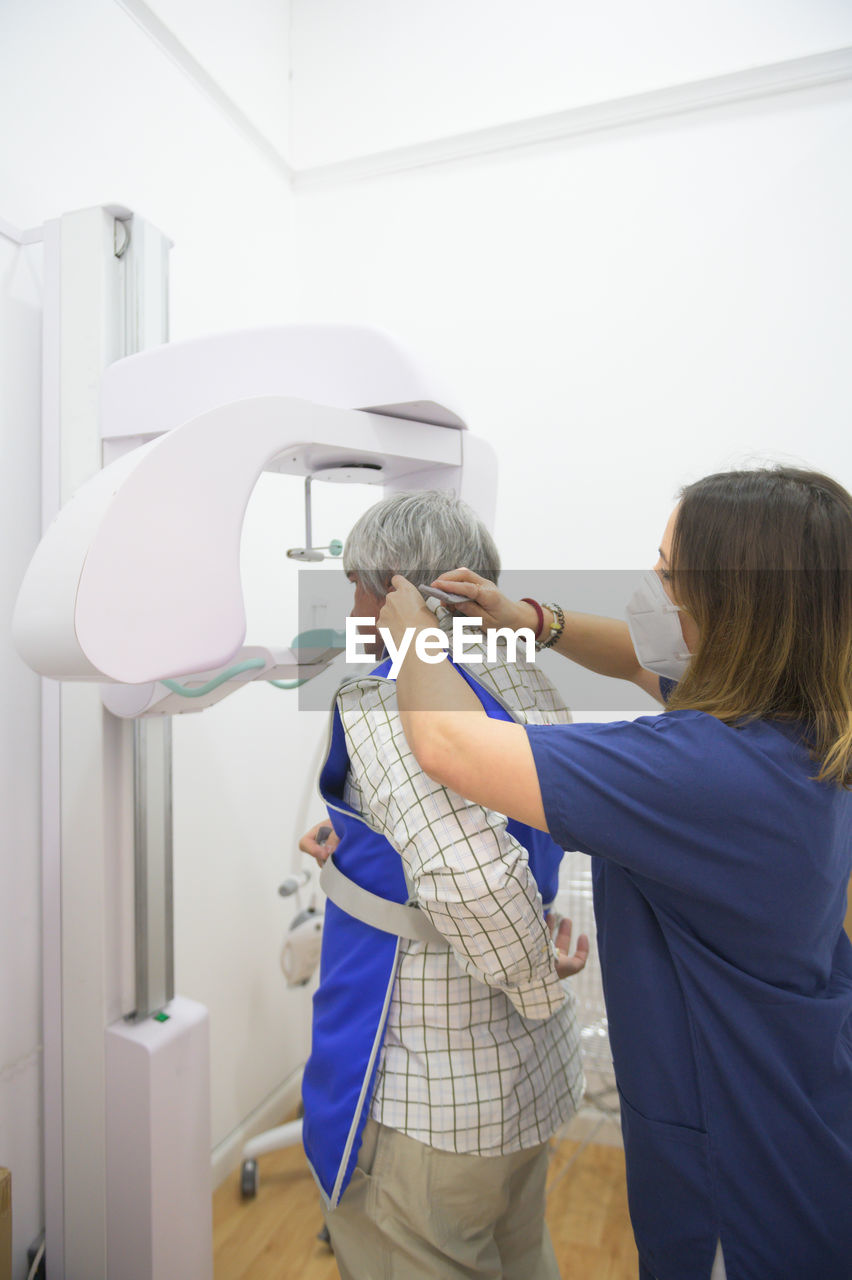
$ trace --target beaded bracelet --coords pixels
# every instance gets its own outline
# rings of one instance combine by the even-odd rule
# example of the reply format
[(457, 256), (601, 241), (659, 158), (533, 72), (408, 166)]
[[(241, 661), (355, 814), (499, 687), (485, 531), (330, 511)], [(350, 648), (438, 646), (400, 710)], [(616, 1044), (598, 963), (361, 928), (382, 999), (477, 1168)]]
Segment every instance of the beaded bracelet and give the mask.
[(549, 635), (547, 639), (540, 642), (536, 641), (536, 649), (540, 650), (552, 647), (558, 640), (562, 634), (565, 624), (565, 618), (564, 613), (560, 605), (555, 603), (545, 603), (544, 607), (550, 610), (555, 620), (551, 627)]

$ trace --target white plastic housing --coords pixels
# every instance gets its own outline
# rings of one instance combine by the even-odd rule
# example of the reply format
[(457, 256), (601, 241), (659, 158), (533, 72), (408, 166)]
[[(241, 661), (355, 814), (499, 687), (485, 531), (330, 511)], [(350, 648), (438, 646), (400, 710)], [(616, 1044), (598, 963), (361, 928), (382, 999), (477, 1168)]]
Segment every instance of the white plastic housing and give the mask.
[(357, 408), (446, 427), (465, 429), (465, 422), (451, 406), (449, 393), (403, 344), (383, 331), (364, 326), (315, 324), (281, 326), (219, 334), (155, 347), (116, 362), (105, 370), (101, 395), (103, 438), (134, 437), (167, 431), (206, 411), (228, 402), (270, 395), (302, 399), (336, 408)]
[[(384, 490), (435, 487), (453, 490), (492, 523), (496, 488), (496, 460), (489, 446), (464, 429), (460, 419), (436, 400), (420, 370), (384, 335), (342, 327), (325, 330), (315, 327), (222, 336), (153, 349), (109, 366), (103, 384), (103, 431), (111, 441), (156, 437), (124, 453), (85, 484), (61, 510), (37, 549), (20, 590), (13, 621), (14, 642), (24, 660), (40, 674), (54, 678), (140, 685), (228, 666), (244, 642), (246, 624), (240, 577), (241, 530), (248, 500), (263, 469), (305, 475), (340, 466), (381, 465)], [(280, 389), (285, 383), (323, 394), (332, 404), (296, 398)], [(367, 399), (373, 410), (343, 407)], [(210, 406), (214, 392), (226, 399)]]
[(205, 1007), (178, 995), (166, 1008), (167, 1021), (149, 1018), (137, 1023), (120, 1022), (108, 1027), (105, 1034), (107, 1177), (107, 1275), (125, 1280), (213, 1280), (210, 1156), (209, 1020)]

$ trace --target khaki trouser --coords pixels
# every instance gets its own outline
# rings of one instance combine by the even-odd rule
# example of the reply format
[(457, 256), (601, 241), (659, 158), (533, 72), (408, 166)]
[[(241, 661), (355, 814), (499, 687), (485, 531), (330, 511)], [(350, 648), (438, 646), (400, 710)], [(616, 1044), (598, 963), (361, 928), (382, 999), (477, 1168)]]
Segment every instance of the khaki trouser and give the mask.
[(356, 1169), (338, 1207), (325, 1217), (342, 1280), (559, 1280), (560, 1275), (544, 1219), (548, 1144), (505, 1156), (483, 1157), (442, 1152), (368, 1119)]

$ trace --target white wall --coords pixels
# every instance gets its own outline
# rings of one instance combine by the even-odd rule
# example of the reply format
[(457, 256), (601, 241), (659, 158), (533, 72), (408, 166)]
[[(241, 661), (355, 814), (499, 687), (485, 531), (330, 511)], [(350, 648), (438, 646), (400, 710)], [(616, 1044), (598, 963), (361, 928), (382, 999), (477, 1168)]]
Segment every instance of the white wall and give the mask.
[[(0, 8), (0, 219), (28, 228), (75, 208), (118, 201), (156, 224), (172, 239), (172, 337), (291, 319), (291, 197), (285, 170), (185, 75), (127, 12), (112, 0), (6, 0)], [(300, 764), (313, 743), (282, 692), (273, 712), (248, 729), (249, 704), (176, 730), (178, 990), (209, 1004), (213, 1042), (214, 1138), (221, 1141), (281, 1080), (304, 1049), (304, 1014), (275, 971), (289, 908), (274, 895), (283, 865), (289, 867), (288, 837), (269, 838), (282, 809), (260, 814), (245, 795), (219, 786), (219, 775), (256, 777), (273, 758), (278, 778)], [(43, 1224), (41, 1133), (39, 730), (39, 683), (13, 653), (7, 627), (17, 588), (39, 534), (41, 248), (18, 248), (0, 237), (0, 404), (2, 455), (0, 503), (3, 527), (0, 754), (0, 995), (0, 1162), (13, 1170), (15, 1280), (25, 1276), (24, 1251)], [(254, 125), (273, 142), (286, 136), (287, 5), (249, 0), (214, 11), (207, 5), (158, 6), (185, 39), (198, 38), (197, 59), (221, 78), (243, 112), (256, 112)], [(230, 914), (234, 945), (220, 972), (212, 960), (222, 948), (218, 925), (236, 866), (245, 892)], [(262, 1009), (248, 1030), (255, 1043), (242, 1042), (245, 1009), (258, 1008), (254, 974), (262, 968)], [(302, 537), (301, 495), (296, 481), (289, 541)], [(185, 800), (202, 792), (204, 820), (187, 826)], [(236, 1065), (249, 1057), (255, 1063), (246, 1077)], [(233, 761), (231, 741), (240, 741), (240, 759)]]
[(161, 21), (235, 105), (281, 154), (286, 156), (289, 143), (289, 97), (290, 11), (289, 0), (251, 0), (248, 4), (225, 0), (171, 0), (117, 0), (129, 13), (150, 26), (147, 10)]
[(315, 165), (704, 78), (852, 44), (852, 10), (845, 0), (656, 0), (638, 5), (630, 0), (599, 0), (593, 5), (571, 0), (432, 0), (428, 5), (409, 0), (292, 0), (293, 98), (292, 106), (293, 162), (299, 167)]
[[(289, 192), (282, 166), (265, 159), (115, 0), (77, 0), (69, 6), (45, 0), (7, 0), (0, 9), (4, 118), (15, 124), (4, 129), (0, 148), (0, 216), (24, 228), (71, 209), (121, 202), (160, 227), (176, 243), (172, 256), (172, 337), (279, 320), (287, 288)], [(236, 62), (230, 81), (238, 87), (250, 74), (241, 66), (244, 24), (252, 18), (253, 2), (229, 12)], [(288, 51), (281, 35), (278, 45), (263, 43), (264, 61), (255, 69), (257, 81), (273, 77), (276, 62), (284, 81)], [(207, 39), (210, 29), (199, 19), (198, 29)], [(266, 12), (265, 0), (256, 0), (259, 16)], [(207, 7), (196, 5), (201, 20)]]
[[(852, 179), (846, 162), (852, 125), (852, 86), (849, 82), (597, 133), (539, 147), (351, 182), (326, 181), (297, 195), (296, 234), (300, 247), (300, 313), (366, 319), (393, 330), (438, 365), (458, 388), (472, 428), (493, 442), (501, 462), (497, 533), (508, 565), (523, 567), (631, 568), (650, 563), (678, 486), (704, 473), (755, 456), (793, 456), (850, 480), (850, 365), (842, 356), (852, 270), (847, 229), (852, 211)], [(349, 7), (296, 2), (295, 31), (324, 16), (337, 33)], [(418, 136), (420, 103), (400, 93), (393, 98), (397, 135)], [(341, 122), (333, 105), (309, 135), (330, 138)], [(818, 30), (820, 16), (840, 18), (838, 6), (814, 5), (807, 10)], [(378, 96), (385, 86), (373, 64), (369, 94)], [(533, 31), (514, 31), (516, 46), (534, 44)], [(345, 73), (342, 62), (328, 61), (328, 82)], [(447, 96), (460, 103), (460, 84), (443, 82)], [(313, 85), (309, 102), (317, 114), (323, 85)], [(473, 67), (465, 93), (475, 97), (480, 82)], [(765, 28), (766, 48), (776, 57), (776, 35)], [(396, 65), (393, 46), (384, 50), (391, 72)]]

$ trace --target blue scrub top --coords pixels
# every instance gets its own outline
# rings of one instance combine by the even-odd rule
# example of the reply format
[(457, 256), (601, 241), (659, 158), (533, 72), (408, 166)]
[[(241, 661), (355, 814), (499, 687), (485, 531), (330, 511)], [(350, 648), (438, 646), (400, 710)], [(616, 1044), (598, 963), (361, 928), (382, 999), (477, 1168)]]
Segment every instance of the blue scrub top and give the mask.
[(728, 1280), (850, 1280), (852, 1276), (852, 947), (843, 926), (852, 857), (852, 793), (812, 780), (818, 768), (794, 727), (764, 720), (732, 727), (704, 713), (685, 710), (620, 723), (527, 727), (550, 833), (562, 847), (592, 854), (599, 948), (614, 1062), (621, 1099), (631, 1217), (641, 1259), (657, 1280), (708, 1280), (717, 1238), (721, 1238)]

